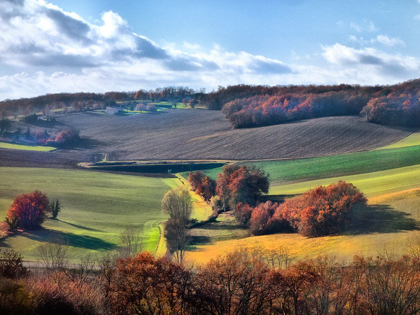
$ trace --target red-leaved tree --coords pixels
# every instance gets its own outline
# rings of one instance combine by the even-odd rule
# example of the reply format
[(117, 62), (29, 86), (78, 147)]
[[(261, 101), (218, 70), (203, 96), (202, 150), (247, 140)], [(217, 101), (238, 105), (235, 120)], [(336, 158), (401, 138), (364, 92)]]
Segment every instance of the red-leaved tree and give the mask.
[(7, 213), (7, 220), (10, 222), (17, 220), (17, 226), (25, 230), (29, 230), (39, 228), (44, 221), (47, 217), (47, 213), (50, 212), (50, 204), (47, 196), (38, 190), (37, 190), (33, 192), (28, 194), (23, 194), (15, 198), (12, 204)]

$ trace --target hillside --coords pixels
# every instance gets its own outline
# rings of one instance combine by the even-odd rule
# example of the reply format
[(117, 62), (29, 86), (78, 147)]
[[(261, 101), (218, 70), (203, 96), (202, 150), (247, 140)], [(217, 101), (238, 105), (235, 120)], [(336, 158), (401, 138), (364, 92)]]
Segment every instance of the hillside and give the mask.
[(194, 110), (170, 110), (153, 114), (141, 114), (129, 116), (112, 116), (96, 113), (79, 113), (58, 117), (58, 121), (61, 126), (78, 128), (81, 137), (87, 139), (89, 146), (68, 153), (80, 155), (85, 160), (93, 153), (105, 153), (116, 152), (120, 160), (149, 159), (221, 159), (244, 160), (301, 158), (321, 156), (368, 150), (391, 144), (409, 135), (411, 131), (407, 129), (388, 127), (368, 123), (357, 117), (328, 117), (266, 127), (236, 130), (232, 130), (229, 123), (220, 111)]

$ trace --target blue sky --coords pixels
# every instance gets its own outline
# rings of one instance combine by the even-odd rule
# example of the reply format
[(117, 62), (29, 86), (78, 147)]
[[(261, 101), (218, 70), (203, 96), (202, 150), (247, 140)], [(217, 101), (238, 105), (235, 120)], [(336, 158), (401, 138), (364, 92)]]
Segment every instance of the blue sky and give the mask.
[(48, 93), (62, 92), (152, 89), (170, 85), (212, 89), (222, 86), (242, 83), (271, 85), (284, 84), (330, 84), (341, 83), (364, 84), (390, 84), (419, 77), (420, 63), (420, 48), (418, 44), (420, 25), (420, 0), (388, 1), (277, 0), (253, 1), (143, 0), (139, 1), (91, 0), (0, 0), (0, 99), (25, 97)]

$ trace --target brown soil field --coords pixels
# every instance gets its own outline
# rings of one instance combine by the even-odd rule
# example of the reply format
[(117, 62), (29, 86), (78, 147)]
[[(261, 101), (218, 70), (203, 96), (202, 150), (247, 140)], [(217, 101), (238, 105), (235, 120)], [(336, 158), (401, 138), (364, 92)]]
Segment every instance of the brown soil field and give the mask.
[(117, 156), (118, 160), (216, 159), (225, 160), (250, 160), (303, 158), (339, 154), (373, 149), (393, 143), (409, 135), (411, 130), (367, 123), (362, 118), (349, 116), (320, 118), (273, 126), (233, 130), (220, 111), (198, 110), (169, 110), (164, 112), (126, 116), (114, 116), (93, 112), (75, 113), (57, 118), (60, 128), (73, 127), (78, 129), (84, 140), (80, 148), (44, 153), (24, 152), (12, 150), (0, 150), (0, 160), (13, 160), (17, 163), (33, 158), (43, 160), (47, 163), (69, 165), (76, 161), (89, 161), (92, 155), (105, 152), (110, 156)]

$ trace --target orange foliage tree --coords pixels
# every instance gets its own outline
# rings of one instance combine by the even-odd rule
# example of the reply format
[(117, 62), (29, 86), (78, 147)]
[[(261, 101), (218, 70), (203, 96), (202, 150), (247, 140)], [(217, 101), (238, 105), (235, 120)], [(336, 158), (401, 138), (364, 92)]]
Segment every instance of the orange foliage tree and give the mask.
[(366, 203), (366, 199), (363, 195), (353, 184), (340, 181), (336, 184), (332, 184), (326, 187), (321, 186), (307, 192), (300, 197), (287, 200), (283, 203), (275, 215), (278, 218), (284, 218), (288, 220), (291, 226), (304, 236), (321, 236), (334, 234), (343, 230), (350, 221), (352, 208), (355, 203)]
[(269, 176), (261, 169), (251, 166), (225, 165), (222, 172), (218, 176), (216, 191), (223, 202), (225, 209), (228, 205), (231, 209), (235, 209), (237, 204), (240, 202), (255, 206), (262, 193), (268, 193), (269, 187)]
[(7, 220), (10, 222), (17, 220), (18, 224), (18, 227), (28, 230), (39, 228), (44, 221), (47, 217), (47, 213), (51, 211), (50, 208), (50, 204), (47, 196), (38, 190), (37, 190), (33, 192), (28, 194), (23, 194), (15, 198), (12, 204), (7, 213)]

